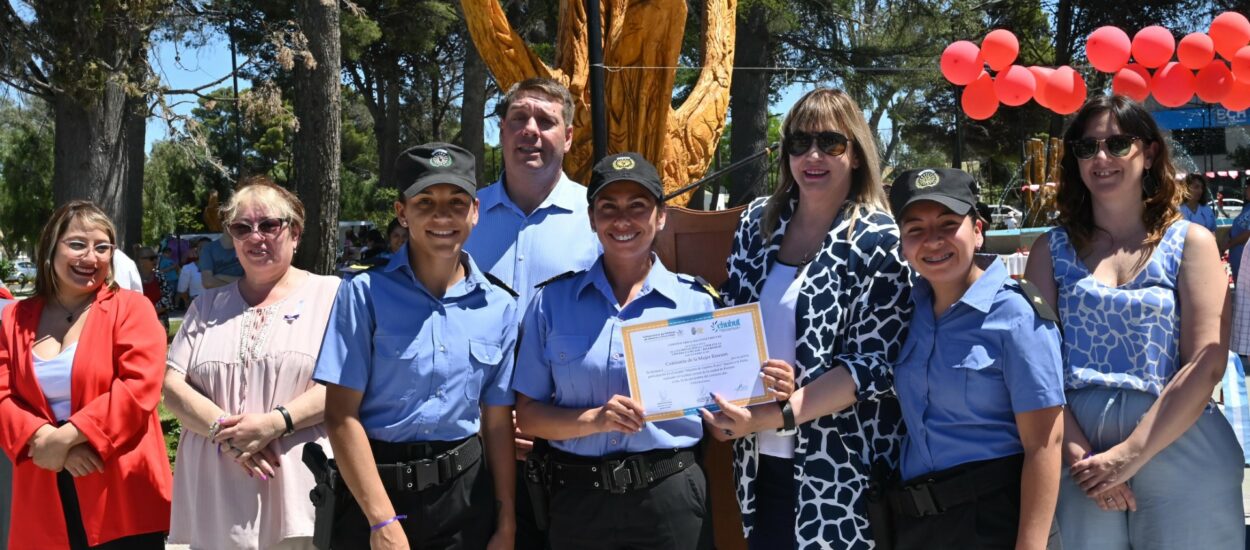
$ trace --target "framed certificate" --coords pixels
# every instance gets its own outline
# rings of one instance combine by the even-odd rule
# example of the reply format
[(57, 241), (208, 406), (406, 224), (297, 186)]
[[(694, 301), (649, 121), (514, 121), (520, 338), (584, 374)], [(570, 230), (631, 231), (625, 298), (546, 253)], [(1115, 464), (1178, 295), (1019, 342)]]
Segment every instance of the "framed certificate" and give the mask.
[(769, 358), (759, 305), (752, 303), (711, 312), (622, 326), (625, 358), (631, 397), (643, 407), (646, 421), (657, 421), (697, 414), (699, 408), (719, 410), (712, 397), (713, 392), (738, 405), (748, 406), (775, 400), (771, 390), (765, 389), (760, 374), (762, 364)]

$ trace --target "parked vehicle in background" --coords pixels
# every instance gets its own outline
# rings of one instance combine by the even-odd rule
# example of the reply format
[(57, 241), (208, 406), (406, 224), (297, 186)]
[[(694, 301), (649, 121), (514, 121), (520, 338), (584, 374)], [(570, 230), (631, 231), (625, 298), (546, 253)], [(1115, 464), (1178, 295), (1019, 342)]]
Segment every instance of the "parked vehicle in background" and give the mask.
[(6, 278), (5, 282), (17, 282), (21, 287), (35, 280), (36, 272), (35, 266), (32, 261), (20, 260), (13, 263), (15, 269)]
[(1218, 217), (1227, 218), (1236, 218), (1242, 211), (1244, 204), (1243, 200), (1232, 198), (1224, 198), (1222, 209), (1215, 200), (1208, 203), (1216, 213)]
[(1017, 220), (1023, 220), (1024, 216), (1022, 211), (1009, 205), (1003, 204), (988, 204), (991, 214), (991, 227), (996, 228), (1004, 226), (1006, 218), (1014, 211)]

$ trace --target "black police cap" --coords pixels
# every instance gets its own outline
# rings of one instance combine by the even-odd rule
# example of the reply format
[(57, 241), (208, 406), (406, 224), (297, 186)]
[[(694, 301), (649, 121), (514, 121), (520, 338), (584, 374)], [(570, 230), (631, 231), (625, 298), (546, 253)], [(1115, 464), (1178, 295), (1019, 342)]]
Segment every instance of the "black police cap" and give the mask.
[(655, 197), (657, 201), (662, 202), (664, 193), (661, 179), (656, 168), (640, 154), (631, 152), (607, 155), (594, 166), (587, 194), (588, 201), (592, 201), (597, 194), (609, 184), (618, 181), (632, 181), (641, 185)]
[(950, 168), (926, 168), (906, 171), (898, 175), (893, 182), (889, 198), (891, 208), (895, 217), (900, 218), (906, 207), (918, 201), (933, 201), (943, 205), (958, 215), (966, 215), (975, 208), (976, 201), (973, 189), (976, 183), (971, 175), (961, 170)]
[(435, 142), (412, 147), (399, 154), (395, 166), (395, 187), (402, 192), (405, 201), (428, 187), (438, 184), (452, 184), (463, 189), (472, 196), (476, 197), (475, 157), (469, 151), (452, 144)]

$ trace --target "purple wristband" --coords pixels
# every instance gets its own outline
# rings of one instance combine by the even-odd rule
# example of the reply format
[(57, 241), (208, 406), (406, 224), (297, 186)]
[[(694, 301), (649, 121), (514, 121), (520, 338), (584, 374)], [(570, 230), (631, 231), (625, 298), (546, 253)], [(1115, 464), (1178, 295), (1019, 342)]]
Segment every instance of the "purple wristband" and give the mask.
[(375, 532), (384, 527), (390, 524), (400, 520), (407, 519), (407, 515), (397, 515), (393, 517), (370, 527), (371, 532)]

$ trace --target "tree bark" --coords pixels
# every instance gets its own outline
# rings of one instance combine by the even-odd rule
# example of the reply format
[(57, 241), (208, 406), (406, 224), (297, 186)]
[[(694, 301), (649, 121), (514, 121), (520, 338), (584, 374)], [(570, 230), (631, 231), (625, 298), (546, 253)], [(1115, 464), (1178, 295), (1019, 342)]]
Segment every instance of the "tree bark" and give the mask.
[(476, 176), (479, 187), (489, 184), (485, 161), (484, 127), (487, 84), (487, 68), (479, 54), (476, 45), (465, 33), (465, 56), (463, 78), (463, 93), (461, 115), (461, 138), (462, 146), (473, 154), (477, 160), (476, 165)]
[[(757, 70), (735, 71), (732, 79), (730, 97), (732, 128), (730, 139), (730, 164), (767, 148), (769, 79), (769, 73)], [(768, 65), (775, 44), (768, 27), (768, 8), (761, 3), (755, 3), (747, 13), (745, 20), (740, 20), (736, 32), (735, 67), (762, 67)], [(731, 174), (728, 204), (734, 206), (745, 204), (763, 192), (769, 164), (763, 159), (741, 167)]]
[(148, 110), (146, 97), (128, 97), (124, 124), (127, 135), (126, 145), (128, 158), (126, 181), (122, 196), (122, 213), (115, 220), (119, 232), (118, 241), (127, 250), (132, 249), (133, 245), (141, 242), (143, 233), (143, 201), (146, 127)]
[(338, 3), (332, 0), (299, 0), (297, 4), (297, 21), (308, 41), (308, 48), (316, 64), (302, 60), (296, 64), (294, 74), (295, 92), (292, 105), (300, 126), (293, 143), (294, 189), (305, 206), (305, 227), (293, 265), (315, 273), (328, 274), (333, 272), (336, 258), (340, 184), (341, 91), (339, 82), (341, 65)]
[[(125, 220), (127, 214), (124, 200), (131, 160), (129, 141), (132, 135), (126, 123), (129, 104), (122, 86), (111, 80), (105, 83), (100, 93), (91, 95), (62, 93), (56, 94), (51, 101), (53, 107), (55, 124), (53, 179), (53, 200), (55, 207), (76, 199), (90, 200), (99, 206), (117, 225), (119, 243), (126, 243), (139, 237), (127, 235)], [(142, 171), (141, 161), (136, 169)]]

